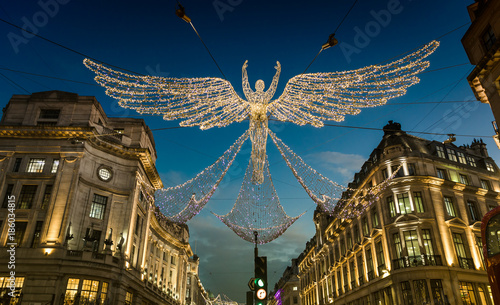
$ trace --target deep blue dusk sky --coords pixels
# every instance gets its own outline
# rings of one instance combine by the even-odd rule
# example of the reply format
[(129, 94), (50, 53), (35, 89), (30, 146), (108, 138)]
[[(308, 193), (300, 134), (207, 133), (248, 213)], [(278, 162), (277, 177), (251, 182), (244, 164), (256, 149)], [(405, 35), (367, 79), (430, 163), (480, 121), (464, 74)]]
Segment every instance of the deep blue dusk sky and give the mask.
[[(475, 100), (466, 79), (471, 67), (460, 41), (468, 26), (460, 27), (470, 21), (466, 8), (473, 0), (376, 0), (359, 0), (336, 34), (340, 44), (322, 52), (307, 72), (324, 72), (350, 70), (385, 61), (440, 37), (441, 46), (429, 58), (431, 72), (420, 74), (421, 82), (410, 88), (405, 96), (390, 101), (385, 106), (363, 109), (359, 115), (346, 117), (344, 122), (332, 124), (381, 128), (390, 120), (400, 122), (404, 130), (458, 135), (455, 145), (470, 144), (473, 138), (460, 135), (482, 136), (495, 160), (500, 160), (500, 153), (493, 141), (492, 116), (489, 105), (477, 103), (447, 103)], [(174, 77), (222, 77), (190, 25), (175, 16), (176, 0), (113, 1), (78, 0), (40, 1), (25, 0), (4, 2), (0, 6), (0, 18), (28, 29), (67, 47), (102, 61), (143, 74)], [(184, 0), (183, 6), (235, 90), (241, 94), (241, 66), (248, 59), (248, 72), (251, 86), (258, 79), (262, 79), (268, 86), (274, 74), (275, 61), (281, 61), (282, 71), (275, 99), (280, 95), (288, 79), (303, 72), (355, 1), (340, 1)], [(178, 121), (163, 121), (160, 117), (146, 116), (121, 108), (93, 80), (94, 74), (82, 64), (84, 57), (35, 37), (26, 38), (20, 30), (0, 21), (0, 105), (5, 106), (12, 95), (52, 90), (62, 90), (96, 97), (110, 117), (127, 117), (144, 118), (151, 129), (178, 126)], [(189, 221), (191, 247), (201, 259), (200, 276), (205, 287), (216, 294), (223, 293), (240, 302), (244, 302), (248, 279), (253, 275), (253, 245), (242, 240), (209, 213), (226, 214), (232, 208), (242, 181), (250, 150), (248, 142), (237, 159), (238, 166), (231, 169), (221, 188), (200, 215)], [(309, 164), (327, 177), (344, 184), (350, 181), (382, 137), (382, 131), (329, 127), (317, 128), (286, 123), (271, 122), (270, 127), (283, 141)], [(154, 131), (158, 155), (157, 166), (166, 187), (184, 182), (214, 162), (248, 127), (248, 121), (219, 129), (200, 131), (197, 127)], [(269, 279), (272, 285), (280, 277), (286, 266), (304, 250), (305, 244), (314, 234), (312, 216), (315, 206), (298, 184), (269, 139), (268, 146), (271, 175), (285, 211), (292, 217), (307, 211), (284, 235), (273, 242), (259, 247), (260, 254), (268, 256)], [(4, 69), (10, 69), (78, 81), (84, 84), (12, 72)], [(447, 136), (414, 134), (424, 138), (444, 141)], [(54, 3), (47, 13), (41, 3)]]

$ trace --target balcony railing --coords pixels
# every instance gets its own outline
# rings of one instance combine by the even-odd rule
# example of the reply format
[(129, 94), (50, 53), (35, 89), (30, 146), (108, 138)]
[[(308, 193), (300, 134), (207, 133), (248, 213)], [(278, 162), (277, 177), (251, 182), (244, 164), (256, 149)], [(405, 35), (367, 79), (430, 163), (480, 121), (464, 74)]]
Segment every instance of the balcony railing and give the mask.
[(442, 266), (441, 255), (421, 255), (419, 256), (407, 256), (392, 260), (393, 266), (395, 270), (403, 268), (409, 268), (421, 266)]
[(461, 268), (466, 269), (470, 269), (474, 270), (476, 269), (472, 258), (468, 258), (458, 257), (459, 264)]

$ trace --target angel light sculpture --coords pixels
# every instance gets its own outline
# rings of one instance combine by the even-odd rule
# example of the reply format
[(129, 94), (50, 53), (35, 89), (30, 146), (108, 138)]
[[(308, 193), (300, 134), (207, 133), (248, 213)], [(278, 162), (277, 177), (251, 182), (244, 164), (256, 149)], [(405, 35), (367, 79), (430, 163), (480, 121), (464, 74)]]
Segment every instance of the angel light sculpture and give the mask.
[(354, 115), (360, 112), (360, 108), (384, 105), (388, 100), (405, 94), (406, 88), (419, 82), (417, 75), (429, 66), (429, 62), (422, 60), (433, 52), (440, 43), (433, 41), (420, 49), (399, 60), (383, 65), (373, 65), (355, 70), (339, 72), (300, 74), (289, 80), (281, 96), (271, 101), (276, 90), (281, 70), (280, 62), (275, 67), (277, 71), (268, 90), (264, 91), (265, 86), (263, 80), (257, 80), (254, 92), (250, 87), (247, 74), (247, 61), (243, 64), (242, 73), (243, 92), (247, 100), (242, 99), (235, 91), (230, 82), (224, 79), (211, 77), (201, 78), (177, 78), (134, 75), (118, 71), (88, 59), (84, 59), (84, 64), (98, 75), (94, 79), (105, 88), (108, 95), (118, 100), (121, 107), (135, 109), (138, 113), (161, 114), (165, 120), (181, 119), (180, 126), (199, 126), (202, 130), (214, 127), (224, 127), (232, 123), (250, 119), (249, 129), (252, 146), (251, 156), (254, 166), (252, 181), (256, 184), (262, 184), (268, 131), (268, 119), (271, 115), (278, 120), (302, 125), (310, 124), (316, 127), (322, 127), (325, 120), (342, 121), (347, 113)]
[[(156, 191), (156, 204), (162, 207), (161, 212), (172, 221), (185, 223), (200, 211), (212, 196), (248, 137), (252, 143), (251, 157), (240, 195), (232, 211), (224, 216), (216, 216), (241, 236), (251, 236), (245, 240), (251, 241), (252, 231), (265, 230), (269, 236), (258, 243), (268, 242), (283, 233), (298, 217), (290, 218), (282, 211), (269, 175), (266, 152), (267, 139), (269, 135), (299, 182), (314, 202), (333, 216), (343, 193), (347, 189), (326, 178), (308, 166), (268, 129), (269, 116), (284, 122), (290, 122), (300, 125), (310, 124), (321, 128), (326, 120), (342, 121), (347, 114), (357, 115), (361, 108), (383, 105), (390, 99), (404, 95), (407, 88), (419, 82), (417, 75), (429, 66), (429, 62), (423, 60), (435, 51), (440, 43), (432, 41), (416, 51), (387, 64), (373, 65), (350, 71), (300, 74), (290, 79), (286, 85), (283, 94), (273, 101), (282, 66), (277, 62), (276, 73), (267, 91), (262, 80), (257, 80), (254, 92), (250, 87), (245, 62), (242, 68), (242, 85), (246, 101), (237, 94), (229, 81), (216, 77), (194, 78), (180, 78), (134, 75), (120, 71), (88, 59), (83, 63), (96, 74), (95, 81), (106, 88), (106, 94), (118, 100), (120, 106), (134, 110), (141, 114), (161, 114), (165, 120), (181, 120), (180, 126), (199, 126), (202, 130), (217, 127), (225, 127), (232, 123), (249, 119), (249, 129), (213, 164), (201, 172), (194, 178), (180, 185)], [(265, 228), (257, 228), (244, 218), (256, 214), (258, 210), (267, 209), (264, 205), (256, 205), (253, 211), (242, 211), (242, 205), (250, 196), (262, 198), (258, 203), (262, 202), (267, 193), (276, 198), (273, 209), (269, 208), (269, 213), (277, 215)], [(370, 204), (380, 191), (387, 185), (386, 181), (371, 189), (359, 193), (368, 194), (349, 198), (354, 206)], [(257, 194), (258, 190), (266, 190), (266, 194)]]

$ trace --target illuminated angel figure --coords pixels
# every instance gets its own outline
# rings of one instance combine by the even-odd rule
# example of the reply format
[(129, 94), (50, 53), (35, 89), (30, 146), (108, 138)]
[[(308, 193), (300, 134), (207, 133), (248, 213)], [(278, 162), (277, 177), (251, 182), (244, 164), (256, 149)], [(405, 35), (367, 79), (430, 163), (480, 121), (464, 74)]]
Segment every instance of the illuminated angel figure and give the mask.
[(430, 62), (422, 60), (435, 51), (439, 43), (433, 41), (416, 51), (398, 60), (382, 65), (373, 65), (355, 70), (338, 72), (300, 74), (289, 80), (281, 96), (275, 100), (271, 100), (275, 93), (281, 68), (279, 62), (276, 67), (277, 72), (268, 90), (264, 91), (264, 83), (261, 79), (256, 82), (256, 91), (251, 90), (246, 72), (247, 62), (243, 65), (243, 90), (247, 100), (243, 100), (235, 91), (230, 82), (224, 79), (211, 77), (203, 78), (176, 78), (134, 75), (118, 71), (87, 59), (84, 60), (85, 65), (96, 73), (96, 81), (106, 88), (106, 93), (117, 100), (122, 107), (133, 109), (140, 113), (161, 114), (165, 120), (181, 119), (180, 126), (198, 126), (202, 129), (227, 126), (232, 123), (250, 119), (250, 135), (252, 143), (252, 160), (254, 165), (253, 182), (257, 184), (262, 183), (268, 131), (268, 117), (272, 116), (278, 120), (292, 122), (299, 125), (310, 124), (316, 127), (322, 127), (325, 120), (342, 121), (347, 113), (354, 115), (360, 112), (360, 108), (384, 105), (388, 100), (406, 94), (406, 88), (420, 81), (416, 75), (428, 67)]

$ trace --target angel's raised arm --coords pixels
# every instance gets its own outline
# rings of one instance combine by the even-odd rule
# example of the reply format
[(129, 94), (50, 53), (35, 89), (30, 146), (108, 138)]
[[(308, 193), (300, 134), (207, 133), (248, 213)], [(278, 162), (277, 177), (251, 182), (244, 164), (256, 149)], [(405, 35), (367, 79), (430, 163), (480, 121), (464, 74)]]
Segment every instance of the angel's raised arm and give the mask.
[(242, 85), (243, 91), (247, 99), (247, 100), (251, 100), (251, 97), (253, 93), (249, 84), (248, 77), (246, 69), (248, 65), (248, 60), (246, 60), (242, 68)]
[(276, 73), (274, 77), (273, 78), (272, 83), (271, 83), (269, 88), (266, 92), (267, 99), (270, 100), (274, 95), (276, 91), (278, 83), (281, 70), (281, 66), (278, 60), (275, 69), (276, 69)]

